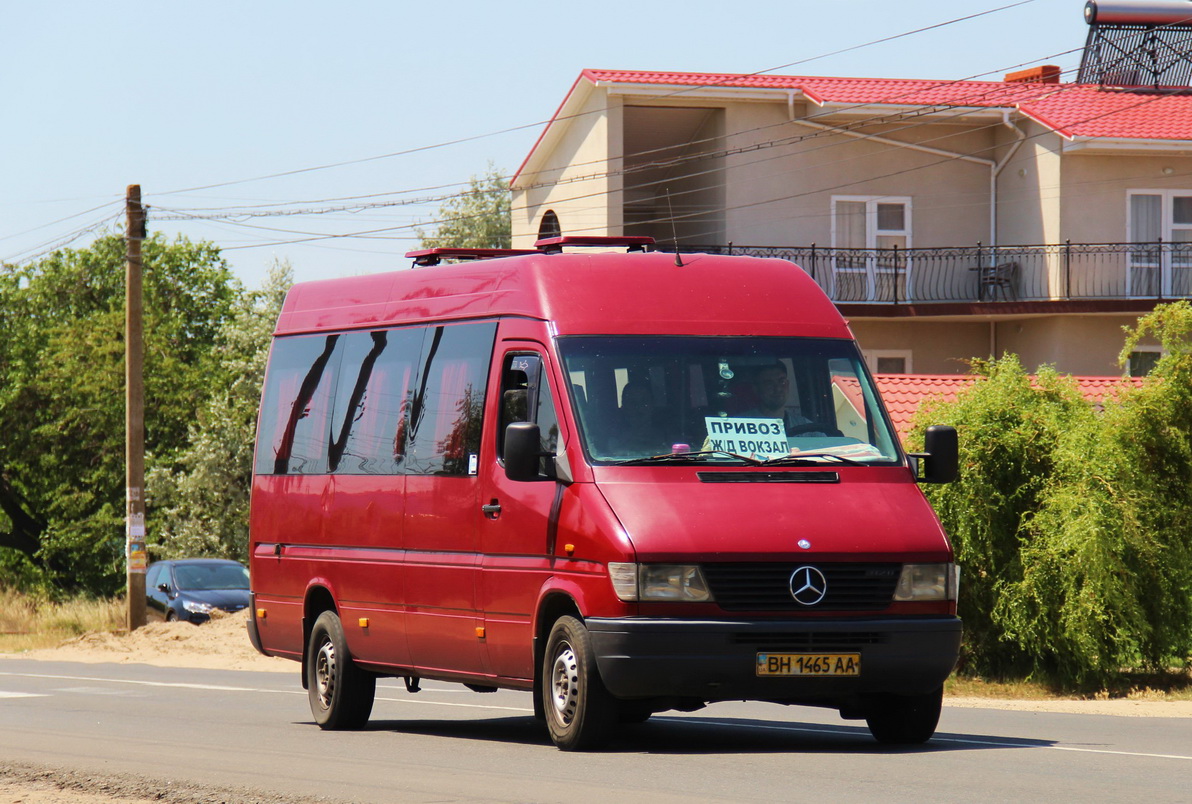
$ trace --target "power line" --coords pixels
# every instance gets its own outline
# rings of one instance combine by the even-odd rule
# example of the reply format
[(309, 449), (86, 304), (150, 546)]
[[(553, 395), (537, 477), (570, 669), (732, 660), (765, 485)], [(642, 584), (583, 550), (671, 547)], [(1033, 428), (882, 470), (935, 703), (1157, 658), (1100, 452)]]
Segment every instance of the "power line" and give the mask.
[[(551, 120), (532, 122), (495, 131), (357, 159), (347, 160), (267, 174), (259, 176), (167, 191), (158, 195), (170, 195), (231, 186), (247, 183), (360, 164), (428, 151), (538, 127), (555, 121)], [(750, 74), (757, 75), (834, 56), (955, 24), (1035, 2), (1035, 0), (1021, 0), (1010, 4), (874, 40), (835, 51), (811, 57)], [(679, 95), (692, 90), (680, 90), (672, 94)], [(597, 112), (587, 112), (581, 114), (591, 114)]]

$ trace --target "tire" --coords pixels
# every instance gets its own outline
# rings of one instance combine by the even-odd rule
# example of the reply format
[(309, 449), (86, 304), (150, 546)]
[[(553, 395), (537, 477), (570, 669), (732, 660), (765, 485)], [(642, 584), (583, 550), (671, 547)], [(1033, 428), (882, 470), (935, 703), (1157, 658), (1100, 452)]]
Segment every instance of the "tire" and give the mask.
[(332, 611), (325, 611), (316, 619), (308, 641), (306, 667), (308, 695), (311, 710), (317, 725), (326, 730), (358, 729), (369, 719), (375, 696), (376, 676), (358, 668), (352, 659), (339, 617)]
[(172, 609), (168, 610), (165, 618), (166, 622), (175, 622), (178, 618), (175, 612)]
[(547, 726), (552, 740), (559, 749), (566, 751), (588, 750), (602, 745), (609, 737), (618, 717), (618, 702), (607, 692), (599, 676), (588, 631), (582, 622), (574, 617), (564, 616), (555, 623), (548, 639), (542, 665), (542, 700)]
[(867, 711), (865, 720), (873, 736), (881, 743), (910, 745), (925, 743), (934, 734), (942, 709), (942, 689), (923, 695), (910, 696), (892, 695), (883, 696), (875, 700)]

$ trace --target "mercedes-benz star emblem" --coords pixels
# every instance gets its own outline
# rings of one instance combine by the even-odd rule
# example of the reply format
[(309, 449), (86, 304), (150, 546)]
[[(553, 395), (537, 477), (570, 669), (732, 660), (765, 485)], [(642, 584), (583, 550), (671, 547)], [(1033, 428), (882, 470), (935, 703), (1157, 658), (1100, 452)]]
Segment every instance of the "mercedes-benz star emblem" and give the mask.
[(822, 572), (815, 567), (806, 565), (796, 568), (790, 578), (790, 591), (795, 601), (804, 606), (813, 606), (819, 604), (825, 597), (827, 590), (826, 579)]

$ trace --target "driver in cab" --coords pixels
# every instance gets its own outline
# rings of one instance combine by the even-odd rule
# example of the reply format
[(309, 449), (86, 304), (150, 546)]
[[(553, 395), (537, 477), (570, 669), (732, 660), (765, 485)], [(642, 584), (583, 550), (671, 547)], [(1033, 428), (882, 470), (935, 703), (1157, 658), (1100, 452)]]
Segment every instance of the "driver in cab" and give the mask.
[(802, 416), (798, 404), (788, 406), (790, 380), (786, 366), (782, 361), (776, 361), (758, 369), (753, 378), (752, 384), (757, 405), (741, 414), (748, 417), (759, 418), (782, 419), (787, 435), (824, 435), (824, 433), (808, 429), (808, 425), (814, 425), (811, 419)]

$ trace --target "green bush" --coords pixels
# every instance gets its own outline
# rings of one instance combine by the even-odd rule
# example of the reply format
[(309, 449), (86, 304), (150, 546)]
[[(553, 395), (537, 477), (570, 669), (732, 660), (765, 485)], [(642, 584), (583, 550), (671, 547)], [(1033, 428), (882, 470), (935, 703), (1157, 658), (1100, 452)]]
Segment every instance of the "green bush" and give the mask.
[(919, 429), (927, 424), (948, 424), (957, 427), (960, 439), (960, 478), (947, 486), (924, 487), (951, 538), (962, 569), (959, 608), (966, 627), (961, 666), (964, 670), (997, 677), (1016, 676), (1028, 672), (1031, 658), (1014, 643), (1006, 640), (1003, 626), (995, 619), (998, 601), (1007, 583), (1022, 579), (1023, 571), (1021, 533), (1024, 523), (1039, 507), (1041, 494), (1054, 470), (1054, 452), (1063, 432), (1077, 421), (1093, 416), (1072, 382), (1051, 371), (1043, 371), (1033, 383), (1013, 354), (996, 361), (974, 361), (975, 382), (951, 404), (928, 404), (918, 413), (916, 433), (911, 436), (922, 441)]
[(1101, 414), (1080, 398), (1072, 381), (1043, 370), (1032, 382), (1013, 356), (974, 366), (979, 379), (953, 403), (926, 406), (916, 425), (938, 422), (956, 425), (961, 437), (961, 480), (949, 486), (929, 489), (929, 495), (953, 541), (962, 571), (960, 610), (966, 629), (962, 670), (995, 677), (1031, 677), (1065, 687), (1102, 686), (1129, 670), (1161, 671), (1189, 663), (1192, 646), (1192, 435), (1192, 304), (1182, 302), (1158, 308), (1127, 335), (1124, 358), (1144, 336), (1158, 337), (1165, 354), (1142, 386), (1106, 400)]

